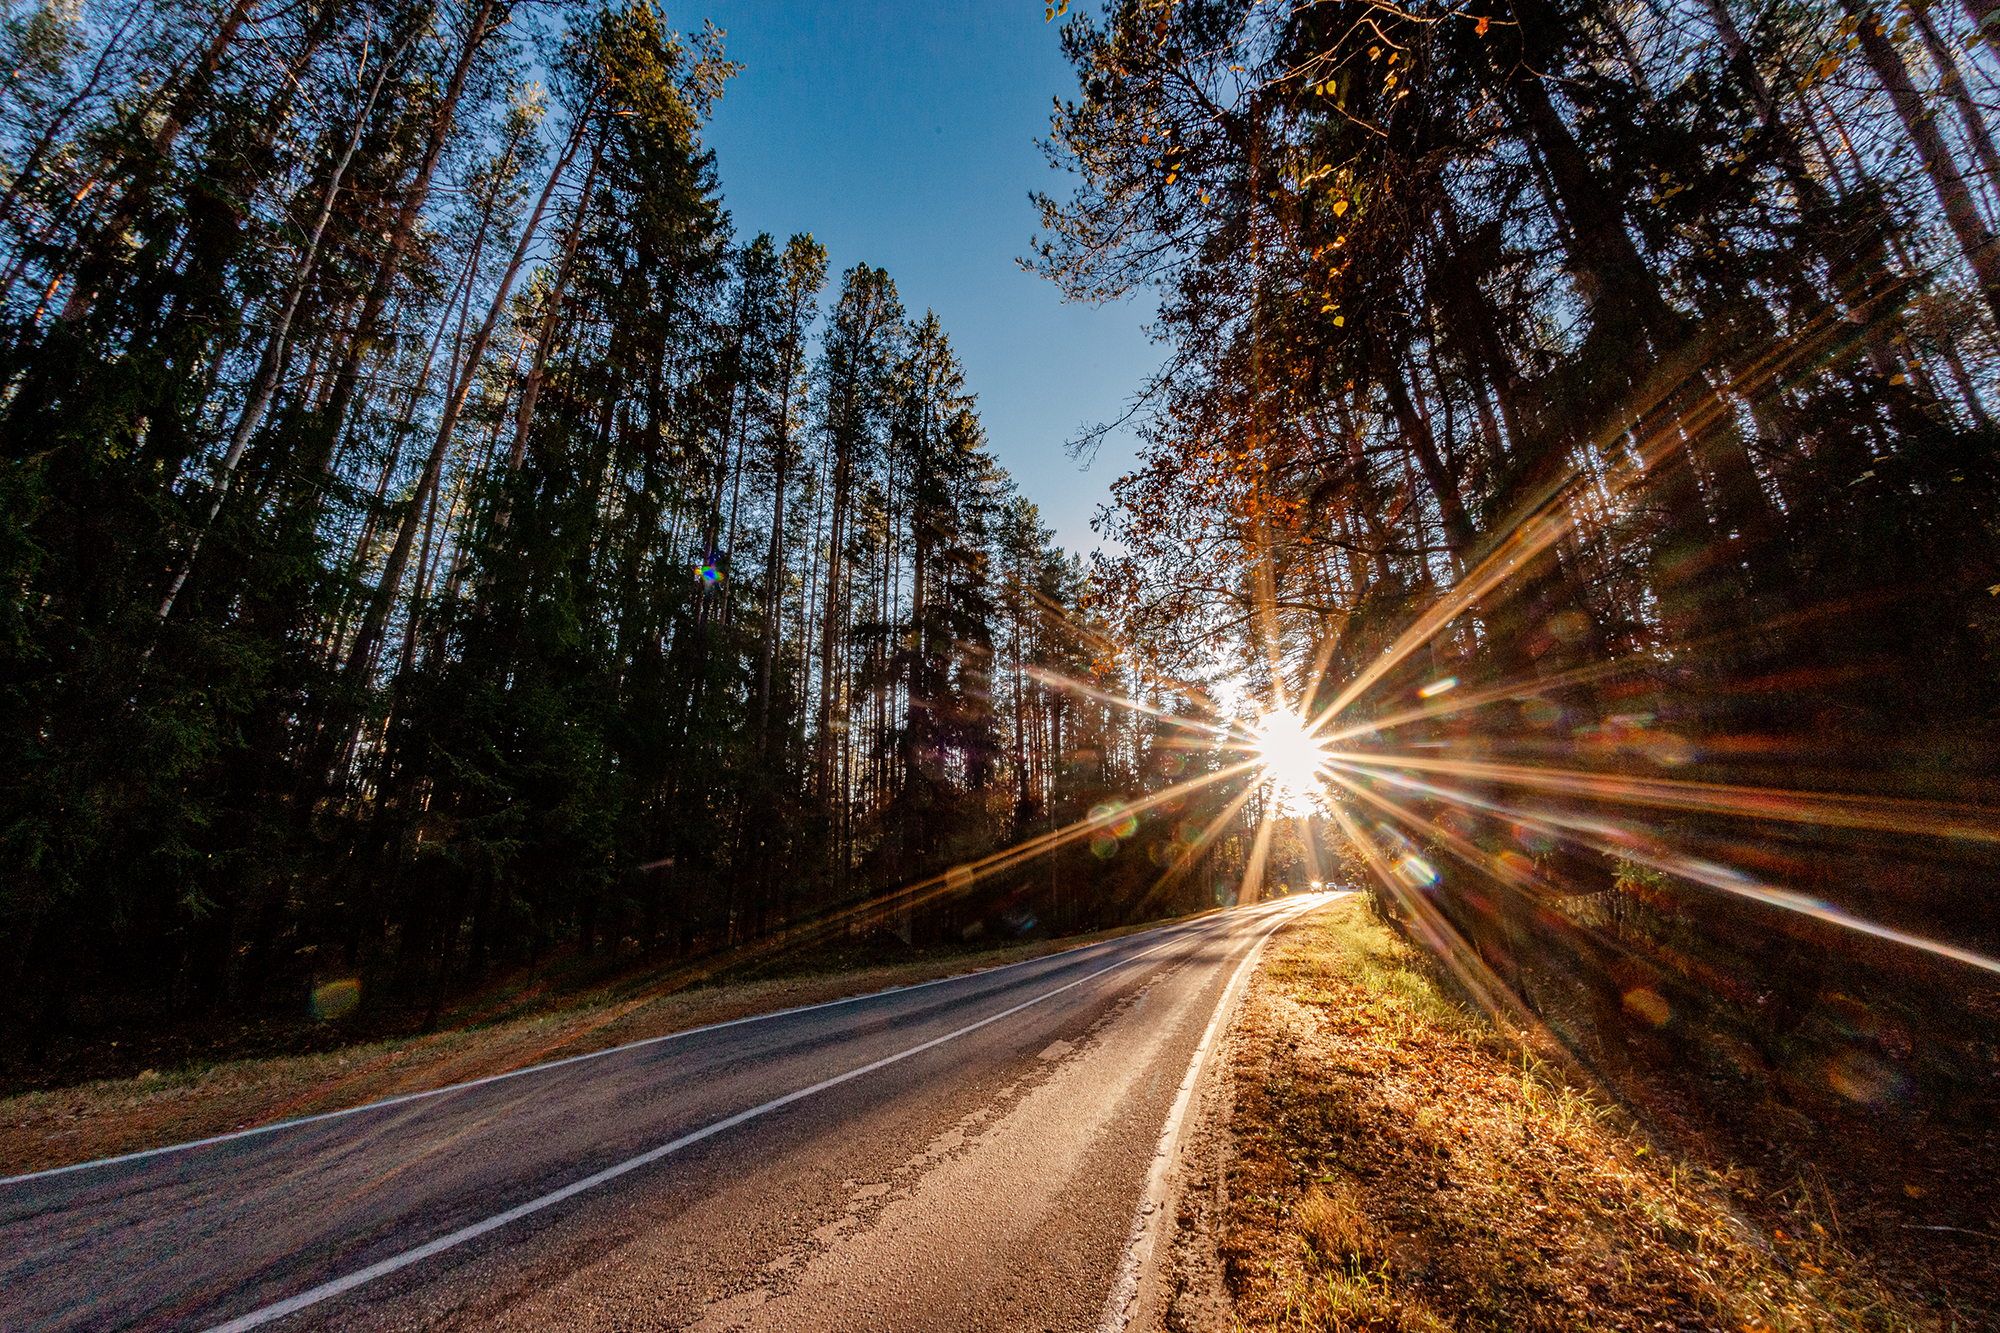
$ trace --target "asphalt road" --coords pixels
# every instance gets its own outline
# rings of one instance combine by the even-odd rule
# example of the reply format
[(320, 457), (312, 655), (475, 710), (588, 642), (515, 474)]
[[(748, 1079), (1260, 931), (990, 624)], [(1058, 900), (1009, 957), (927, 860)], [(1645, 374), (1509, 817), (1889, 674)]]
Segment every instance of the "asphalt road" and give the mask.
[(518, 1329), (1099, 1329), (1114, 1285), (1130, 1293), (1160, 1188), (1159, 1149), (1195, 1056), (1242, 961), (1276, 923), (1316, 901), (1291, 898), (982, 973), (691, 1032), (396, 1103), (149, 1155), (0, 1182), (0, 1329)]

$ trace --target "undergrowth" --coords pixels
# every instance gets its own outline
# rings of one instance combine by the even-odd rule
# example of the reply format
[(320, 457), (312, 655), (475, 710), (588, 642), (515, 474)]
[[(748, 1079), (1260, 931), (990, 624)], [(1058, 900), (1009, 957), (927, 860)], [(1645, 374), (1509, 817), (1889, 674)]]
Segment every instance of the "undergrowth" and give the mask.
[(1951, 1333), (1994, 1325), (1945, 1289), (1883, 1270), (1812, 1171), (1775, 1183), (1744, 1167), (1712, 1168), (1652, 1142), (1610, 1098), (1535, 1057), (1446, 994), (1417, 951), (1353, 899), (1288, 930), (1245, 1004), (1234, 1049), (1236, 1161), (1220, 1248), (1240, 1328), (1426, 1333), (1442, 1330), (1934, 1330)]

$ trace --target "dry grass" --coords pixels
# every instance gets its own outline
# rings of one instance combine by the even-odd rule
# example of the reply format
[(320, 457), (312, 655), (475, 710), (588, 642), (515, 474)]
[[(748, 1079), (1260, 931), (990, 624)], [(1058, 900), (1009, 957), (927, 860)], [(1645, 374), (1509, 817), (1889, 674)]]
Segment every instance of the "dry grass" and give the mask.
[(1159, 922), (1063, 939), (1014, 945), (991, 951), (820, 975), (686, 988), (685, 975), (668, 971), (652, 984), (628, 977), (617, 991), (577, 997), (557, 1011), (460, 1026), (431, 1034), (359, 1044), (324, 1053), (204, 1062), (0, 1099), (0, 1176), (93, 1160), (438, 1088), (705, 1025), (902, 986), (1039, 957), (1164, 924)]
[(1221, 1248), (1240, 1327), (1252, 1329), (1393, 1330), (1965, 1330), (1994, 1327), (1989, 1314), (1887, 1277), (1834, 1210), (1830, 1193), (1807, 1178), (1775, 1191), (1748, 1171), (1712, 1171), (1647, 1142), (1619, 1109), (1523, 1052), (1443, 994), (1412, 949), (1352, 899), (1288, 929), (1247, 999), (1233, 1041), (1235, 1161)]

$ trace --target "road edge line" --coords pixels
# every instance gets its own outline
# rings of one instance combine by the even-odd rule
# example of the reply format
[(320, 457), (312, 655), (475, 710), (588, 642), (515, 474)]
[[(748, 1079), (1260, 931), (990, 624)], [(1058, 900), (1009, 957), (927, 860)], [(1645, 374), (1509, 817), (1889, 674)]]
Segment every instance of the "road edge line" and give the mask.
[(1171, 939), (1002, 1011), (922, 1043), (729, 1116), (572, 1183), (419, 1246), (207, 1329), (205, 1333), (243, 1333), (324, 1301), (457, 1246), (659, 1160), (703, 1140), (791, 1104), (955, 1040), (1171, 947), (1179, 940)]
[(1281, 927), (1306, 915), (1310, 908), (1347, 895), (1327, 897), (1278, 916), (1253, 943), (1231, 977), (1190, 1062), (1160, 1136), (1122, 1258), (1096, 1328), (1096, 1333), (1125, 1333), (1136, 1310), (1144, 1281), (1152, 1273), (1157, 1244), (1171, 1201), (1171, 1178), (1180, 1156), (1180, 1142), (1187, 1113), (1217, 1040), (1230, 1022), (1247, 981), (1271, 936)]
[(975, 978), (1109, 947), (1162, 931), (1188, 929), (1214, 916), (1206, 912), (1190, 920), (1167, 923), (1157, 927), (1032, 958), (822, 1002), (749, 1015), (507, 1071), (434, 1089), (421, 1090), (331, 1111), (259, 1125), (197, 1139), (0, 1178), (0, 1188), (74, 1172), (117, 1165), (271, 1133), (468, 1090), (504, 1080), (743, 1025), (836, 1007)]

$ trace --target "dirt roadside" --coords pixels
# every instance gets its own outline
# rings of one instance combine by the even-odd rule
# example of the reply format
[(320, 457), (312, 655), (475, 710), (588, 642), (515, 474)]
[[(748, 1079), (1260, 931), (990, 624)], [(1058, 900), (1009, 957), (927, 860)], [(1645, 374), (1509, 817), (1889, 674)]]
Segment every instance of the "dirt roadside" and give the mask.
[[(1578, 1085), (1449, 999), (1419, 954), (1372, 915), (1363, 899), (1350, 899), (1282, 929), (1247, 991), (1187, 1139), (1160, 1327), (1180, 1333), (1233, 1329), (1366, 1330), (1936, 1330), (1946, 1333), (2000, 1326), (2000, 1231), (1920, 1186), (1878, 1202), (1843, 1176), (1839, 1139), (1807, 1139), (1779, 1117), (1759, 1126), (1761, 1150), (1726, 1138), (1648, 1135), (1606, 1091)], [(1932, 1153), (1939, 1137), (1883, 1124), (1870, 1152)]]

